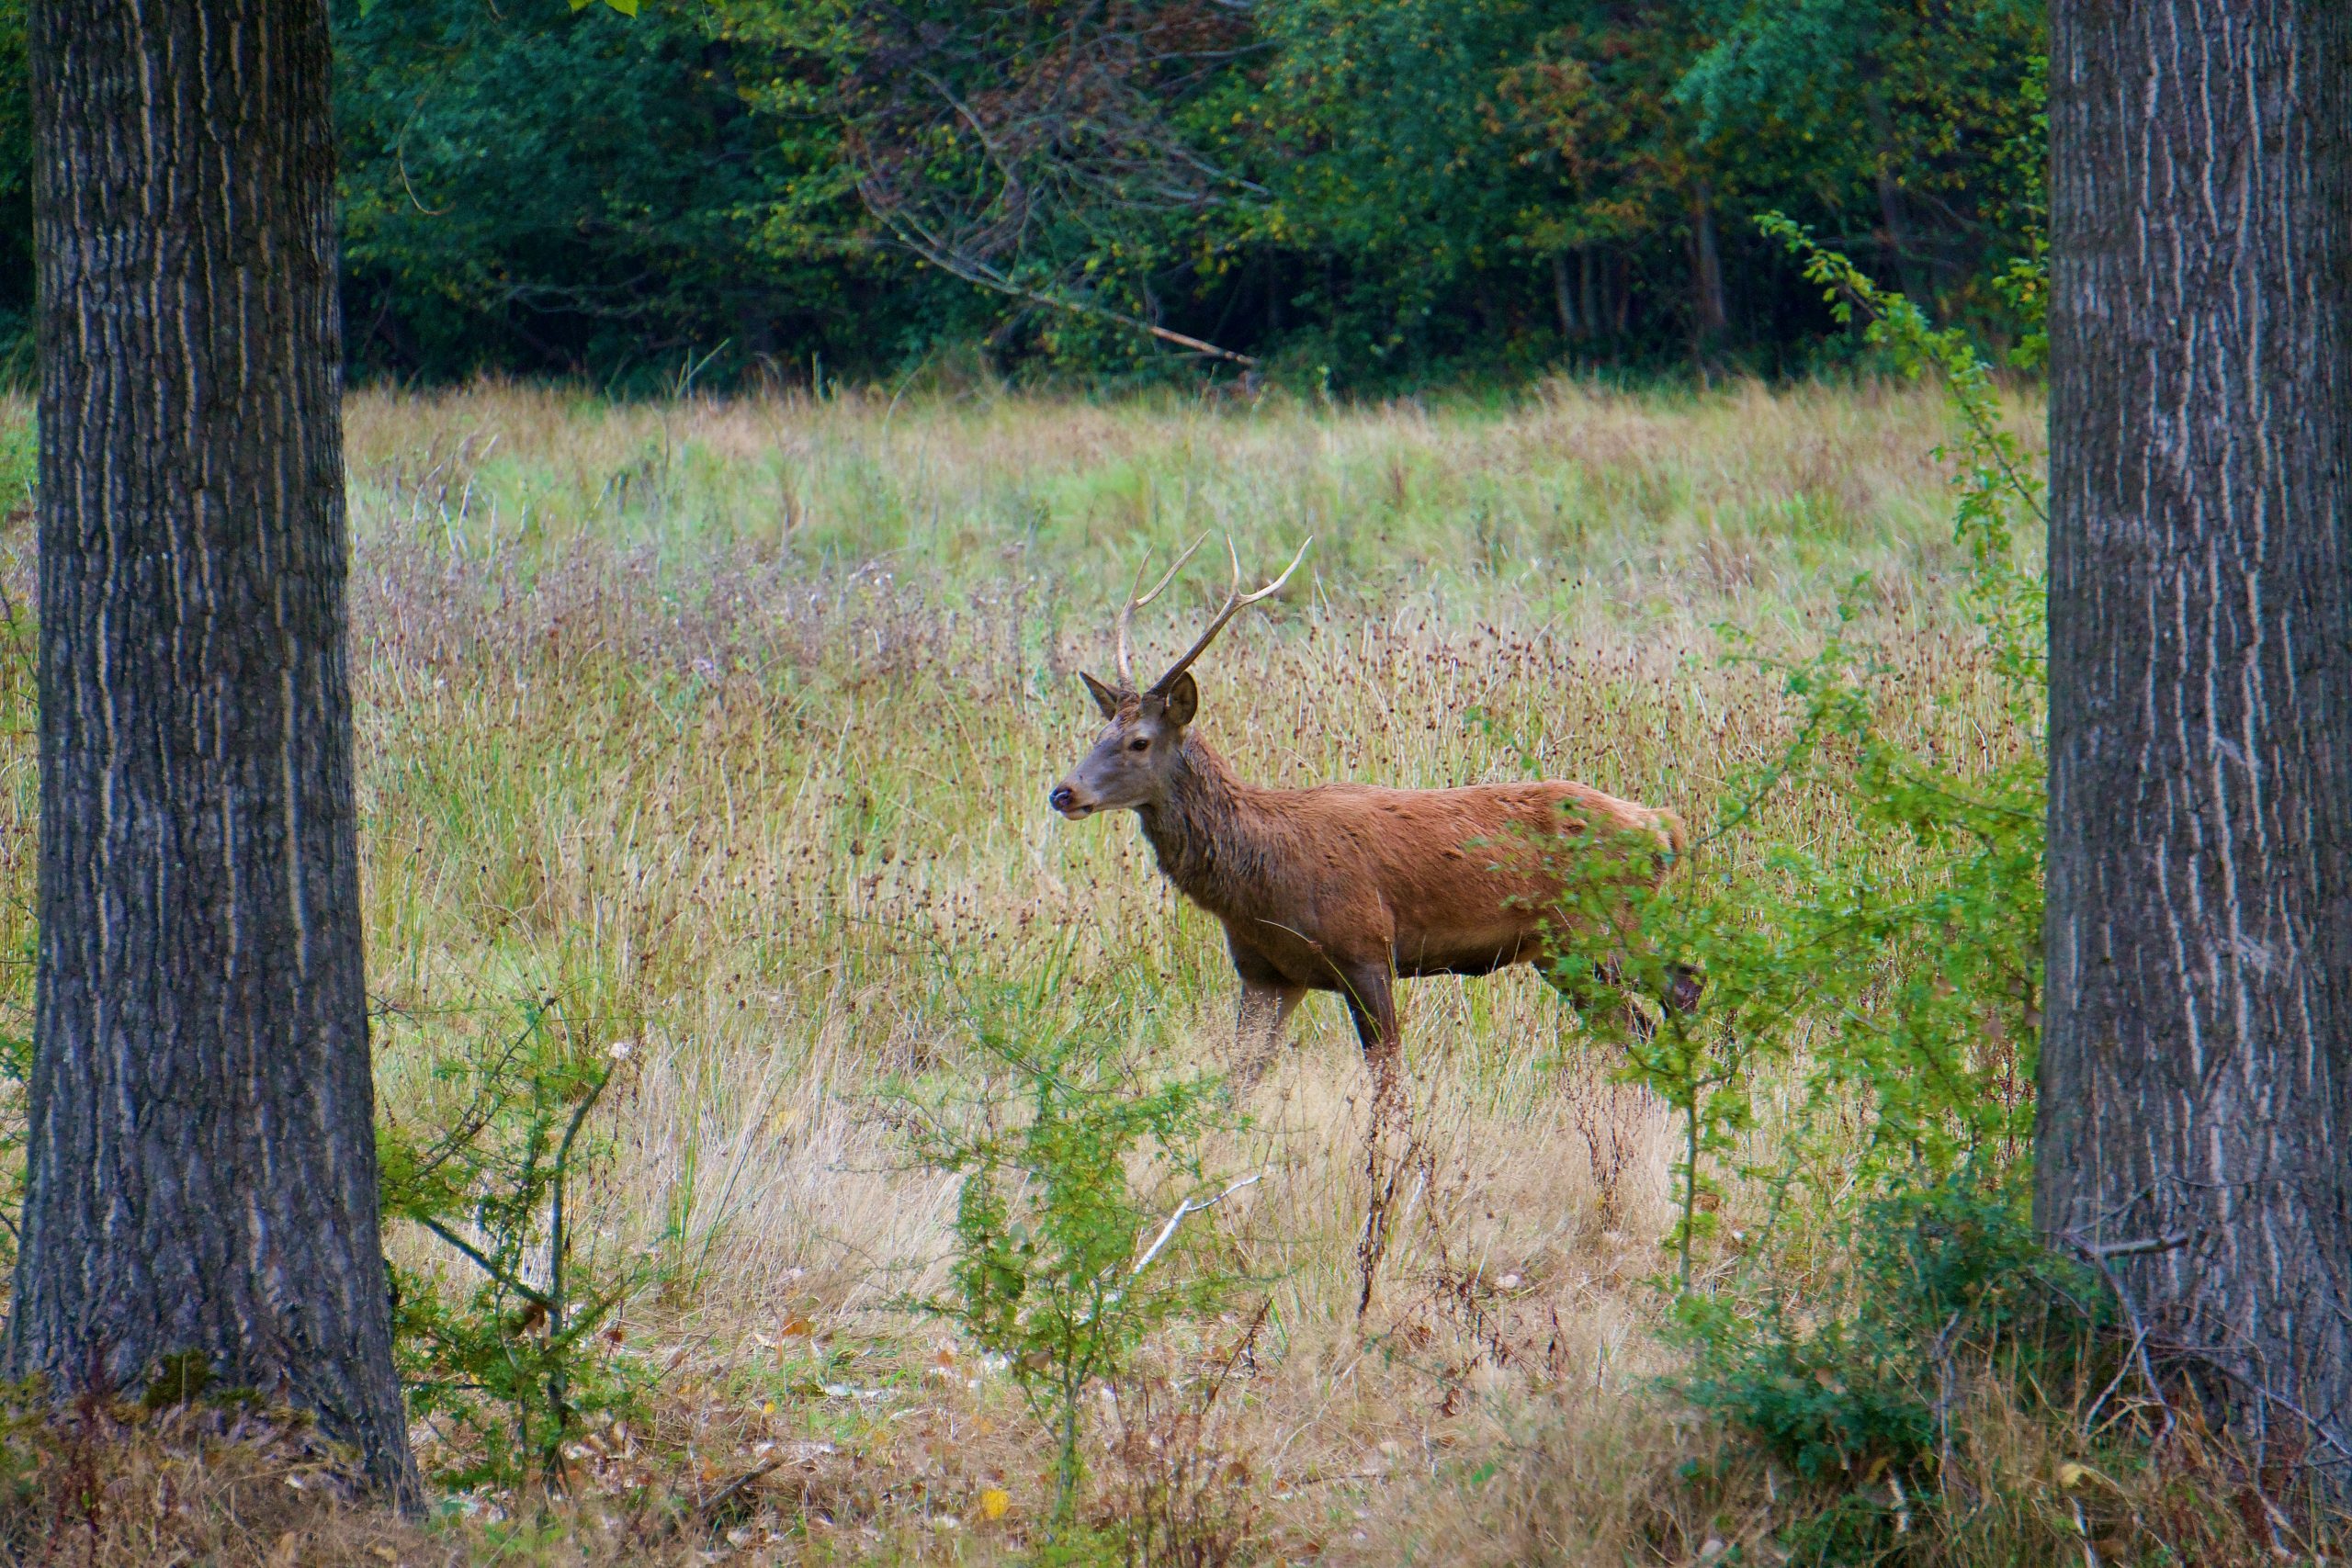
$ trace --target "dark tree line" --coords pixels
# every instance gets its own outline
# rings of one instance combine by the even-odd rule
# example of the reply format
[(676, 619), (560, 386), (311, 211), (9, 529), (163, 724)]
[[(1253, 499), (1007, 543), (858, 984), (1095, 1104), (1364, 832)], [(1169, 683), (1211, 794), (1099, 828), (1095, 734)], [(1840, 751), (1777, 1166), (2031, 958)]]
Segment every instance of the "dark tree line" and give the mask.
[[(1781, 208), (1998, 340), (2015, 324), (1993, 280), (2036, 234), (2041, 15), (2028, 0), (1824, 0), (1789, 11), (1731, 0), (1053, 0), (1009, 7), (942, 0), (736, 0), (646, 10), (633, 24), (601, 11), (486, 16), (477, 0), (414, 0), (343, 15), (352, 316), (363, 364), (427, 377), (458, 367), (432, 341), (485, 344), (518, 366), (657, 377), (692, 347), (807, 375), (813, 359), (872, 373), (980, 341), (1001, 367), (1093, 374), (1188, 373), (1221, 362), (1202, 342), (1294, 376), (1372, 389), (1445, 377), (1525, 374), (1563, 361), (1646, 368), (1703, 361), (1779, 372), (1850, 353), (1811, 291), (1753, 228), (1756, 213)], [(436, 62), (428, 76), (412, 63), (428, 39)]]
[[(1773, 373), (1835, 362), (1853, 350), (1751, 218), (1779, 209), (1997, 344), (2017, 325), (1994, 281), (2039, 231), (2030, 173), (2041, 155), (2039, 0), (1824, 0), (1777, 7), (1734, 0), (1112, 0), (984, 6), (957, 0), (739, 0), (647, 5), (635, 18), (553, 0), (334, 0), (346, 306), (352, 364), (363, 374), (443, 380), (487, 367), (656, 387), (713, 350), (712, 371), (893, 373), (980, 344), (1000, 368), (1095, 376), (1186, 375), (1222, 361), (1175, 340), (1207, 342), (1299, 379), (1376, 390), (1450, 378), (1523, 375), (1567, 361), (1642, 370), (1706, 362)], [(21, 72), (22, 0), (0, 0), (0, 252), (26, 243)], [(28, 320), (29, 276), (0, 266), (0, 324)]]

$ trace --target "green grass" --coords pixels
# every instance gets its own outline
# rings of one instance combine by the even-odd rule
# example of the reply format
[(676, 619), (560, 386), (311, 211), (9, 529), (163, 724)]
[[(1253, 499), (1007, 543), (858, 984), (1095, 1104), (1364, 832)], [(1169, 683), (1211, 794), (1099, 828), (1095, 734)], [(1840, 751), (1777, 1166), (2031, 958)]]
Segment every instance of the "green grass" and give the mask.
[[(840, 1428), (842, 1403), (735, 1408), (718, 1393), (796, 1315), (878, 1368), (921, 1369), (938, 1333), (887, 1303), (939, 1278), (949, 1184), (910, 1166), (876, 1096), (897, 1081), (970, 1091), (987, 1068), (969, 1041), (971, 984), (1031, 985), (1043, 1010), (1108, 1020), (1165, 1062), (1216, 1064), (1234, 989), (1213, 922), (1173, 898), (1127, 822), (1060, 823), (1043, 795), (1091, 736), (1076, 670), (1105, 664), (1110, 613), (1137, 567), (1207, 530), (1231, 533), (1248, 570), (1272, 570), (1307, 534), (1317, 540), (1300, 587), (1234, 626), (1202, 666), (1204, 731), (1255, 779), (1439, 785), (1543, 772), (1690, 810), (1785, 739), (1771, 675), (1723, 659), (1727, 625), (1781, 652), (1806, 649), (1859, 576), (1862, 623), (1918, 723), (1966, 732), (1984, 673), (1961, 616), (1934, 398), (1873, 386), (1634, 397), (1561, 387), (1506, 407), (1217, 410), (1185, 403), (777, 401), (611, 406), (518, 389), (356, 400), (351, 415), (372, 964), (390, 1014), (384, 1071), (395, 1103), (404, 1059), (536, 994), (638, 1054), (613, 1113), (620, 1154), (594, 1203), (604, 1247), (666, 1249), (670, 1284), (629, 1311), (630, 1333), (694, 1348), (671, 1393), (736, 1445)], [(1483, 1451), (1542, 1382), (1442, 1312), (1429, 1281), (1442, 1254), (1521, 1283), (1493, 1303), (1495, 1345), (1567, 1334), (1578, 1380), (1665, 1365), (1646, 1332), (1667, 1203), (1663, 1122), (1580, 1042), (1575, 1018), (1527, 974), (1406, 987), (1408, 1054), (1441, 1181), (1396, 1257), (1374, 1323), (1352, 1324), (1363, 1081), (1340, 1009), (1317, 999), (1224, 1164), (1274, 1173), (1227, 1218), (1240, 1260), (1272, 1284), (1277, 1357), (1239, 1416), (1264, 1472), (1272, 1538), (1338, 1561), (1400, 1559), (1420, 1508), (1415, 1488), (1365, 1483), (1366, 1457), (1432, 1418), (1431, 1366), (1480, 1383), (1444, 1440)], [(940, 1389), (920, 1382), (854, 1408), (874, 1462), (977, 1485), (994, 1466), (1022, 1519), (1041, 1496), (1030, 1437), (1008, 1411), (947, 1460), (905, 1457), (897, 1432)], [(1850, 830), (1839, 800), (1777, 798), (1730, 857)], [(1172, 650), (1222, 586), (1202, 567), (1145, 629), (1147, 650)], [(924, 1507), (897, 1502), (855, 1528), (918, 1530)], [(1366, 1354), (1399, 1335), (1426, 1337), (1425, 1355)], [(1597, 1154), (1616, 1150), (1605, 1204)]]
[[(1728, 627), (1768, 654), (1812, 649), (1843, 599), (1883, 659), (1892, 711), (1949, 747), (2005, 755), (1978, 638), (1960, 611), (1949, 488), (1930, 452), (1949, 433), (1934, 394), (1869, 385), (1639, 395), (1560, 386), (1504, 404), (1359, 409), (996, 400), (907, 403), (859, 398), (616, 405), (519, 387), (353, 399), (348, 419), (369, 960), (387, 1114), (421, 1114), (435, 1059), (550, 998), (586, 1049), (627, 1052), (598, 1129), (611, 1147), (581, 1223), (587, 1253), (661, 1265), (620, 1318), (627, 1350), (662, 1371), (655, 1429), (597, 1438), (589, 1488), (705, 1494), (786, 1444), (806, 1454), (752, 1490), (749, 1545), (782, 1558), (1001, 1559), (1036, 1524), (1051, 1468), (1001, 1379), (898, 1302), (941, 1280), (953, 1182), (912, 1164), (890, 1096), (1001, 1094), (971, 1028), (975, 987), (1012, 987), (1045, 1028), (1084, 1020), (1170, 1068), (1221, 1061), (1235, 989), (1214, 921), (1173, 897), (1127, 820), (1061, 823), (1044, 798), (1095, 728), (1075, 671), (1106, 666), (1111, 613), (1137, 568), (1205, 532), (1231, 533), (1247, 571), (1274, 570), (1307, 534), (1316, 545), (1292, 591), (1235, 624), (1201, 664), (1204, 732), (1255, 780), (1442, 785), (1544, 773), (1692, 812), (1787, 738), (1772, 673), (1726, 658)], [(1653, 1337), (1668, 1211), (1668, 1126), (1534, 976), (1404, 987), (1409, 1092), (1427, 1167), (1366, 1319), (1355, 1320), (1366, 1084), (1342, 1010), (1320, 997), (1300, 1010), (1291, 1049), (1212, 1161), (1267, 1178), (1217, 1213), (1233, 1262), (1271, 1297), (1261, 1354), (1217, 1439), (1245, 1471), (1266, 1551), (1330, 1562), (1687, 1560), (1715, 1527), (1676, 1468), (1704, 1447), (1641, 1388), (1673, 1358)], [(1854, 830), (1843, 800), (1790, 791), (1712, 853), (1719, 869)], [(1223, 587), (1210, 552), (1147, 617), (1140, 662), (1180, 648)], [(18, 735), (5, 863), (21, 936), (30, 880), (30, 736)], [(972, 1511), (989, 1488), (1012, 1498), (1001, 1520)], [(401, 1256), (427, 1261), (440, 1244), (403, 1234)]]

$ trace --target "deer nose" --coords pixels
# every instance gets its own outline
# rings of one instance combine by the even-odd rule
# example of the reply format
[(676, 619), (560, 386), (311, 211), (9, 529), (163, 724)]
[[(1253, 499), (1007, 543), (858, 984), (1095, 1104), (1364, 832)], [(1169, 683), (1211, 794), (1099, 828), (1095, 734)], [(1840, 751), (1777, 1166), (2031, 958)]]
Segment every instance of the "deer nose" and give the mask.
[(1066, 814), (1074, 807), (1076, 801), (1075, 794), (1068, 785), (1057, 785), (1049, 795), (1049, 804), (1055, 811)]

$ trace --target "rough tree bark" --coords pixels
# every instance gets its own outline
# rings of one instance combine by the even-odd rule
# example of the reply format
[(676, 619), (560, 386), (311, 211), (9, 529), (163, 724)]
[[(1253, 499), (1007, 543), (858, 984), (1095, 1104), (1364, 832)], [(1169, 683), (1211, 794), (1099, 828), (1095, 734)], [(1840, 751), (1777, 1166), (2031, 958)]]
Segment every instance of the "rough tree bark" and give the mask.
[(40, 271), (40, 919), (27, 1205), (6, 1351), (15, 1375), (45, 1374), (53, 1389), (141, 1386), (166, 1355), (201, 1352), (216, 1382), (292, 1401), (359, 1450), (372, 1479), (404, 1498), (416, 1494), (390, 1350), (389, 1282), (381, 1257), (360, 920), (345, 598), (345, 568), (328, 28), (323, 0), (36, 0), (31, 9)]
[(2050, 816), (2047, 1022), (2041, 1066), (2037, 1196), (2040, 1224), (2064, 1243), (2099, 1253), (2150, 1329), (2228, 1402), (2239, 1430), (2276, 1458), (2281, 1446), (2342, 1467), (2352, 1452), (2352, 9), (2330, 0), (2063, 0), (2053, 7)]

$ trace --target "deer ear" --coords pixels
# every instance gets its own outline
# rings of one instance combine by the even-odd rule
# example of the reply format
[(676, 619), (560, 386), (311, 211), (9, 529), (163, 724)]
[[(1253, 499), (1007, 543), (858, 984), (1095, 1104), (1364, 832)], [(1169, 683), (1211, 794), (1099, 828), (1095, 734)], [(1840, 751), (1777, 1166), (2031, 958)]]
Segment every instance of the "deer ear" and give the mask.
[(1199, 694), (1197, 685), (1193, 676), (1187, 671), (1180, 674), (1164, 695), (1165, 711), (1168, 723), (1179, 728), (1188, 726), (1197, 712)]
[(1080, 671), (1081, 677), (1105, 720), (1116, 719), (1122, 705), (1121, 694), (1090, 674)]

